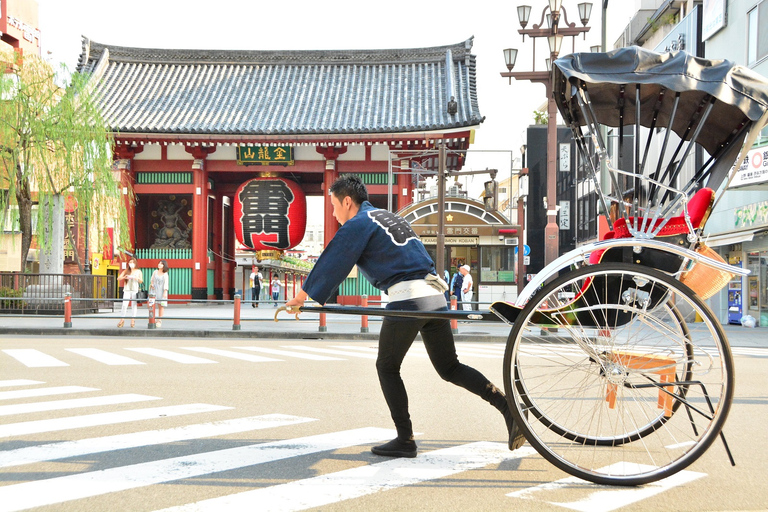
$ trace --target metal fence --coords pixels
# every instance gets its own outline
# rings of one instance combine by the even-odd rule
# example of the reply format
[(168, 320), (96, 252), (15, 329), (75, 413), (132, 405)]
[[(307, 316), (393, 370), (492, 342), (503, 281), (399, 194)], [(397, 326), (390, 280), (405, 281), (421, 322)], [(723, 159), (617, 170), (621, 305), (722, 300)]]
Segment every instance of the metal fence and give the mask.
[(85, 274), (46, 274), (0, 273), (0, 314), (50, 314), (63, 313), (65, 293), (70, 293), (73, 299), (81, 299), (72, 302), (72, 314), (84, 314), (96, 312), (101, 309), (114, 310), (114, 301), (116, 294), (115, 277)]

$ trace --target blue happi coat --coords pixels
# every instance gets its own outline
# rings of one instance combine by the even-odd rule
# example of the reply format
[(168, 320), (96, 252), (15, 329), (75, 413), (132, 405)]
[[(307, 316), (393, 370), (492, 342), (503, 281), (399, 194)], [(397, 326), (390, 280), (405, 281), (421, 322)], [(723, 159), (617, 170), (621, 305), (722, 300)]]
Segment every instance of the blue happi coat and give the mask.
[(362, 274), (377, 288), (386, 292), (393, 285), (402, 281), (421, 279), (435, 272), (434, 263), (416, 234), (408, 223), (400, 217), (386, 210), (375, 208), (366, 200), (361, 205), (357, 214), (346, 222), (338, 231), (323, 252), (302, 287), (309, 297), (321, 304), (325, 303), (336, 288), (349, 274), (353, 267), (357, 265)]

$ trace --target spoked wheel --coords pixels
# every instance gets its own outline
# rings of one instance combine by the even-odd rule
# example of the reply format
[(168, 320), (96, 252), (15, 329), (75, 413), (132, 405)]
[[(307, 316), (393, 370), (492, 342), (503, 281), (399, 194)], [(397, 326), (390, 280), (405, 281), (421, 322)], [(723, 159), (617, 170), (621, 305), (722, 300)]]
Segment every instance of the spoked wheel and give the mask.
[(716, 439), (727, 416), (733, 393), (733, 363), (726, 337), (710, 310), (689, 288), (664, 273), (643, 266), (621, 263), (609, 263), (590, 266), (566, 273), (543, 287), (533, 296), (518, 317), (508, 339), (504, 362), (504, 384), (514, 415), (532, 446), (549, 461), (570, 474), (599, 484), (638, 485), (666, 478), (694, 462)]

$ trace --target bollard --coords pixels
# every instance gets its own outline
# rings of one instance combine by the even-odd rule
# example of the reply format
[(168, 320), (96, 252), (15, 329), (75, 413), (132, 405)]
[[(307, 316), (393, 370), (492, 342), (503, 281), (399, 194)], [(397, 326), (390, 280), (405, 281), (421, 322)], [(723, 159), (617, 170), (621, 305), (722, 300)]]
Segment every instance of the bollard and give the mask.
[(319, 332), (327, 332), (326, 313), (320, 313), (319, 316)]
[(241, 298), (240, 294), (235, 294), (234, 299), (234, 313), (233, 330), (241, 330), (240, 313), (241, 315)]
[[(451, 319), (450, 322), (452, 333), (457, 334), (458, 332), (458, 319)], [(455, 311), (457, 308), (457, 298), (454, 294), (450, 298), (450, 309)]]
[(155, 295), (150, 293), (148, 297), (148, 301), (147, 301), (149, 312), (148, 329), (156, 329), (155, 318)]
[[(361, 315), (361, 326), (360, 333), (369, 333), (368, 315)], [(362, 297), (362, 307), (368, 307), (368, 296), (364, 294)]]
[(72, 328), (71, 313), (71, 293), (65, 293), (64, 304), (64, 321), (63, 328)]

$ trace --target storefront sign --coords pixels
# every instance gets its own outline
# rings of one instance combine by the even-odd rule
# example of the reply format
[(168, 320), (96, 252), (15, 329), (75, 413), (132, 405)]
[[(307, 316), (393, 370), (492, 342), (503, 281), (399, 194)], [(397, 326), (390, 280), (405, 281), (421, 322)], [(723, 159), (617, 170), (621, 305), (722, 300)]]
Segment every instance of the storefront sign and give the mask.
[(258, 251), (265, 250), (286, 250), (292, 248), (302, 241), (306, 226), (306, 198), (304, 192), (296, 182), (282, 178), (255, 178), (244, 183), (239, 187), (235, 195), (234, 213), (235, 229), (237, 240), (246, 248)]
[[(478, 237), (445, 237), (445, 245), (453, 245), (476, 246), (478, 243)], [(421, 240), (424, 245), (437, 245), (437, 237), (421, 237)]]
[(294, 165), (293, 150), (292, 146), (239, 146), (237, 149), (237, 165)]
[(65, 201), (65, 210), (64, 217), (65, 221), (64, 238), (64, 263), (72, 263), (76, 262), (75, 255), (78, 239), (77, 209), (78, 205), (77, 200), (72, 196), (68, 196)]
[(734, 228), (743, 228), (768, 225), (768, 200), (754, 203), (735, 209), (734, 214)]
[(702, 41), (706, 41), (710, 37), (726, 26), (727, 22), (726, 9), (726, 0), (703, 0), (702, 29)]
[(768, 183), (768, 147), (763, 147), (749, 151), (737, 171), (736, 175), (729, 186), (729, 188), (733, 188), (764, 183)]
[(570, 230), (570, 201), (564, 200), (560, 200), (559, 220), (560, 220), (559, 226), (560, 230)]

